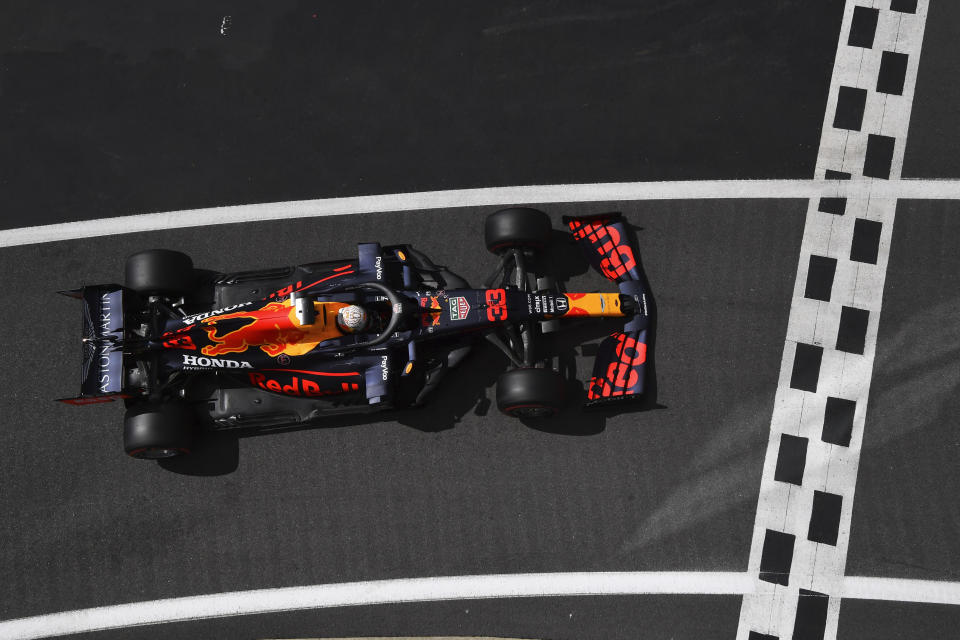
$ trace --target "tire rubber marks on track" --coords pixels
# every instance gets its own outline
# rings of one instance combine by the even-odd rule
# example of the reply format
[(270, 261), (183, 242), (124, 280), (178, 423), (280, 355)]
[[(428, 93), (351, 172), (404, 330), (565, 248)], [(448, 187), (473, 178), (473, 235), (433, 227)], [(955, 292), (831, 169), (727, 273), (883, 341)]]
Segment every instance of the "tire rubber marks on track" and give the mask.
[(835, 638), (843, 588), (852, 509), (896, 200), (882, 191), (891, 180), (899, 181), (927, 11), (927, 0), (848, 0), (844, 13), (814, 178), (853, 181), (868, 185), (866, 192), (814, 199), (809, 204), (753, 534), (749, 572), (756, 580), (754, 593), (744, 596), (737, 638)]

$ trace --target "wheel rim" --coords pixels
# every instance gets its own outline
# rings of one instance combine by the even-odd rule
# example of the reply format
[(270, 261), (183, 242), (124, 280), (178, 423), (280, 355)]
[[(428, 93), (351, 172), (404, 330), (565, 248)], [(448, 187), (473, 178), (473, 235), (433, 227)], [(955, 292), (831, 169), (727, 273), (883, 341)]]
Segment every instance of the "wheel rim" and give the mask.
[(526, 405), (524, 406), (509, 407), (506, 411), (509, 415), (520, 418), (547, 418), (556, 415), (558, 409), (543, 405)]
[(136, 450), (129, 454), (133, 457), (143, 459), (151, 459), (153, 460), (171, 458), (186, 453), (186, 450), (179, 448), (152, 447)]
[(541, 243), (514, 241), (495, 244), (489, 247), (490, 251), (498, 254), (506, 250), (515, 248), (523, 250), (538, 251), (543, 249), (544, 245)]

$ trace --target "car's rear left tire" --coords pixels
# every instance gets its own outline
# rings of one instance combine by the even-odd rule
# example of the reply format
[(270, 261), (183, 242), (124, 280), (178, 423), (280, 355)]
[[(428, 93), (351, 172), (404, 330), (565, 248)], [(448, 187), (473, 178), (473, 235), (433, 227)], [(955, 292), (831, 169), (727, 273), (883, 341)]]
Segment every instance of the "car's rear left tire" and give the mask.
[(125, 283), (127, 287), (143, 294), (160, 294), (180, 296), (193, 289), (195, 282), (195, 274), (191, 258), (184, 253), (163, 249), (154, 249), (136, 253), (128, 257), (125, 266)]
[(564, 383), (561, 375), (552, 369), (530, 368), (519, 368), (507, 372), (501, 375), (498, 381), (496, 393), (498, 409), (506, 415), (518, 418), (530, 418), (539, 419), (552, 417), (559, 413), (564, 403)]
[(511, 208), (498, 211), (489, 215), (486, 219), (484, 228), (485, 242), (488, 250), (495, 254), (499, 254), (511, 248), (528, 249), (542, 249), (548, 244), (552, 228), (551, 219), (544, 212), (531, 208)]
[(143, 459), (162, 459), (185, 455), (190, 452), (196, 426), (195, 417), (188, 406), (179, 402), (171, 401), (134, 407), (127, 410), (124, 420), (124, 451), (131, 457)]

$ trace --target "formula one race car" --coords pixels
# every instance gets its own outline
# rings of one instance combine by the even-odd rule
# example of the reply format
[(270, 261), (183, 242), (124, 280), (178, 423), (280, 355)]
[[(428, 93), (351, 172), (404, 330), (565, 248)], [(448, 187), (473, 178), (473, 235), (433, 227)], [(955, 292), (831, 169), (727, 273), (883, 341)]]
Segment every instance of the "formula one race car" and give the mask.
[(619, 293), (563, 293), (550, 277), (528, 272), (532, 254), (545, 246), (552, 231), (549, 216), (535, 209), (515, 208), (492, 213), (485, 221), (485, 244), (501, 260), (484, 287), (476, 288), (408, 245), (359, 244), (356, 258), (259, 271), (222, 274), (195, 270), (189, 256), (170, 250), (148, 250), (128, 257), (125, 285), (96, 285), (62, 293), (83, 301), (83, 364), (80, 396), (61, 401), (78, 405), (125, 400), (124, 447), (131, 457), (157, 459), (188, 453), (197, 427), (218, 429), (292, 426), (326, 416), (414, 406), (425, 401), (444, 375), (464, 358), (478, 338), (485, 338), (506, 353), (513, 366), (498, 381), (496, 396), (500, 411), (521, 418), (548, 418), (562, 409), (564, 390), (561, 375), (537, 359), (535, 347), (541, 333), (555, 330), (558, 320), (573, 317), (624, 317), (626, 326), (601, 342), (586, 399), (592, 405), (635, 399), (643, 393), (649, 313), (637, 256), (618, 213), (563, 219), (595, 269), (619, 285)]

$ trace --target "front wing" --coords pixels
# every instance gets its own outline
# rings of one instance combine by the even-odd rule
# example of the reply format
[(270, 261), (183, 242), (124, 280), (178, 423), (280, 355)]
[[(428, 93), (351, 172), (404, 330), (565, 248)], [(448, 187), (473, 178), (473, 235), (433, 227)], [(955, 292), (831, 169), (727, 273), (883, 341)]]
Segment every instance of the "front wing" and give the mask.
[(621, 294), (633, 300), (632, 311), (623, 329), (604, 339), (599, 346), (591, 379), (587, 389), (587, 407), (638, 399), (642, 397), (645, 387), (650, 311), (648, 307), (647, 292), (638, 257), (640, 252), (631, 242), (623, 218), (619, 213), (563, 218), (593, 268), (618, 285)]

